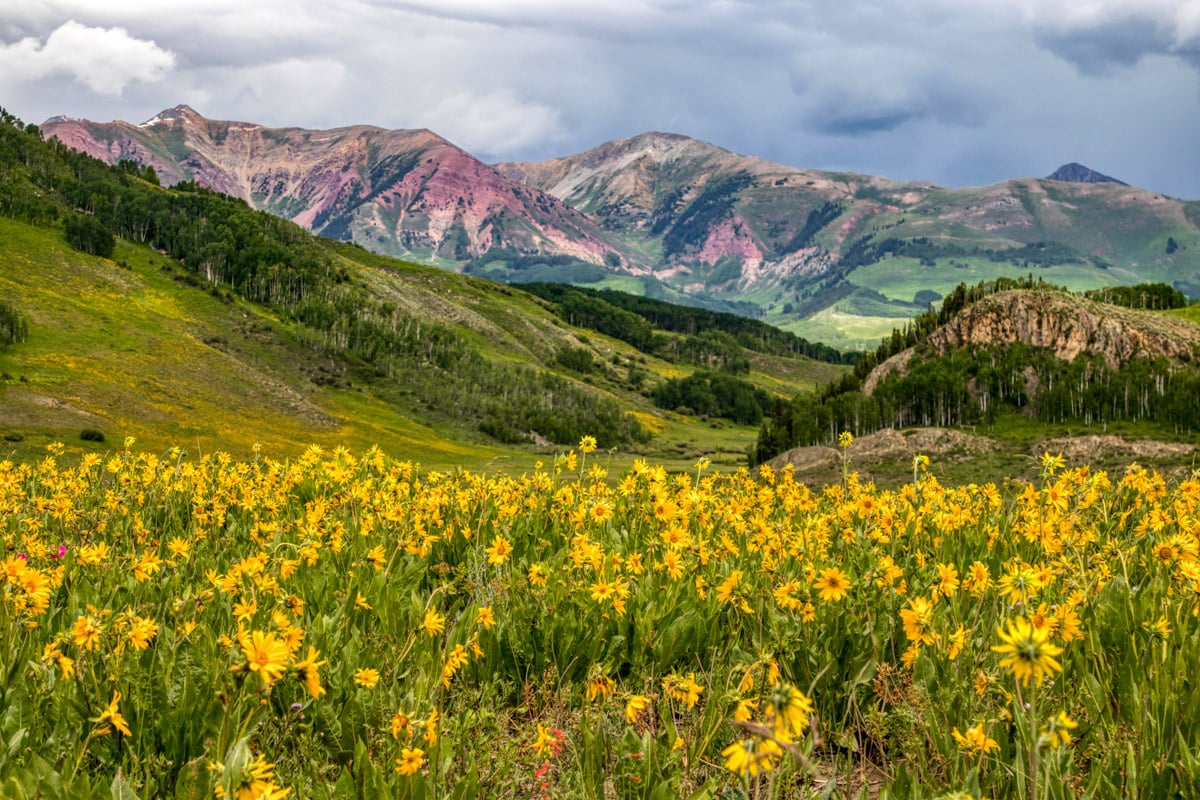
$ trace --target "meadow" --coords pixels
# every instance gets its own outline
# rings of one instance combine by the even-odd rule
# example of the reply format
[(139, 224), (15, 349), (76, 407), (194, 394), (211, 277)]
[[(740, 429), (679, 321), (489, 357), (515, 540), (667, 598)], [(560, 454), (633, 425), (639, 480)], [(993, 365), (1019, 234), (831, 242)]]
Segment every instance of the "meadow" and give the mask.
[(618, 475), (590, 436), (575, 447), (521, 474), (431, 470), (370, 450), (312, 448), (292, 460), (143, 450), (130, 440), (113, 452), (69, 458), (55, 445), (36, 460), (0, 463), (0, 521), (4, 538), (0, 641), (0, 796), (18, 798), (308, 798), (577, 797), (589, 798), (952, 797), (1048, 798), (1193, 796), (1200, 781), (1200, 718), (1195, 665), (1200, 646), (1200, 480), (1169, 481), (1137, 465), (1112, 476), (1044, 454), (1036, 479), (951, 487), (938, 483), (923, 456), (913, 460), (911, 480), (887, 491), (860, 480), (847, 454), (841, 480), (819, 489), (767, 469), (718, 472), (703, 460), (681, 473), (639, 461)]

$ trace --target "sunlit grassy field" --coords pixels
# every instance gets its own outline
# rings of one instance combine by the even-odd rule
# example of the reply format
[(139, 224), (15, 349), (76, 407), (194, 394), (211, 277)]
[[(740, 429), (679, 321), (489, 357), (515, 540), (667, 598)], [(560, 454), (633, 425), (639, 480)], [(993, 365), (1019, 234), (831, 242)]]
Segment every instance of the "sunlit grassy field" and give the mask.
[(927, 797), (1187, 797), (1200, 777), (1195, 661), (1200, 643), (1199, 481), (1171, 484), (1139, 467), (1111, 477), (1044, 456), (1037, 481), (951, 487), (938, 484), (918, 457), (911, 482), (888, 492), (860, 483), (850, 467), (837, 485), (812, 489), (784, 474), (712, 473), (705, 462), (676, 474), (641, 461), (617, 476), (586, 440), (523, 475), (431, 470), (380, 453), (312, 448), (295, 461), (144, 452), (135, 445), (69, 465), (54, 447), (37, 463), (0, 462), (0, 511), (5, 543), (0, 629), (0, 795), (7, 797)]

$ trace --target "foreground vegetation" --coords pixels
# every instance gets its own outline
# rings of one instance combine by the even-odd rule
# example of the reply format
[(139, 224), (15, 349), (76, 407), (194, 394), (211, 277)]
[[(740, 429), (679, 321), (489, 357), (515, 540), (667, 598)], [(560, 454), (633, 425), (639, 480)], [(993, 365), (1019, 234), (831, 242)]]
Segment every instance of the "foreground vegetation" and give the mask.
[(911, 482), (891, 492), (860, 483), (848, 462), (842, 482), (816, 491), (772, 471), (673, 474), (639, 461), (625, 475), (610, 475), (590, 436), (574, 450), (523, 476), (430, 472), (382, 453), (310, 450), (294, 462), (126, 449), (69, 464), (56, 446), (38, 463), (0, 462), (0, 510), (5, 546), (0, 628), (0, 794), (11, 797), (676, 797), (867, 796), (1106, 797), (1187, 795), (1200, 781), (1200, 718), (1194, 664), (1200, 640), (1199, 483), (1194, 477), (1174, 486), (1138, 467), (1113, 477), (1044, 456), (1037, 482), (945, 487), (915, 458)]

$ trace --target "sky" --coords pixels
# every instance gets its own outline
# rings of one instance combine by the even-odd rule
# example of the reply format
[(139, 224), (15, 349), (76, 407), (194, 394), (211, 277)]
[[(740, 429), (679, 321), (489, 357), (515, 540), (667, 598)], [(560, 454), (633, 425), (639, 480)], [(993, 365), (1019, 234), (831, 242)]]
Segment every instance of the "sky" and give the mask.
[(1200, 0), (275, 0), (21, 0), (0, 6), (0, 106), (26, 122), (39, 123), (54, 115), (138, 123), (182, 102), (211, 118), (317, 129), (364, 123), (390, 128), (429, 128), (486, 161), (545, 160), (651, 130), (674, 132), (790, 166), (857, 172), (955, 187), (983, 185), (1015, 177), (1044, 176), (1071, 160), (1149, 190), (1200, 201)]

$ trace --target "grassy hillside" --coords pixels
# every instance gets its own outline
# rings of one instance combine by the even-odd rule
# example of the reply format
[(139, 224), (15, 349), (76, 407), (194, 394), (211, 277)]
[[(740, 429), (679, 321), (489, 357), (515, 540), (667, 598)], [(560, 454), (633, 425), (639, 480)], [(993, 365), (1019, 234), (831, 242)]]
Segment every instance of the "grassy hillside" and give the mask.
[(103, 433), (109, 441), (91, 444), (101, 450), (117, 446), (124, 437), (134, 436), (147, 448), (183, 447), (207, 452), (219, 445), (247, 454), (254, 443), (291, 450), (308, 442), (329, 445), (386, 441), (420, 459), (435, 461), (496, 454), (495, 447), (466, 448), (429, 425), (418, 424), (344, 378), (343, 388), (318, 385), (322, 375), (343, 376), (347, 367), (334, 359), (315, 359), (290, 327), (262, 309), (221, 292), (180, 282), (188, 274), (175, 262), (147, 248), (120, 243), (111, 261), (69, 249), (55, 229), (37, 228), (0, 218), (0, 295), (28, 319), (29, 340), (0, 352), (0, 400), (5, 410), (0, 430), (7, 438), (5, 453), (32, 453), (56, 439), (83, 447), (79, 433), (86, 428)]
[[(656, 384), (695, 372), (696, 365), (636, 350), (625, 342), (563, 321), (553, 304), (508, 286), (371, 254), (356, 246), (321, 240), (237, 201), (191, 187), (163, 190), (134, 168), (111, 168), (41, 139), (12, 122), (0, 130), (0, 299), (27, 322), (28, 338), (0, 351), (0, 428), (6, 454), (29, 458), (56, 439), (78, 448), (109, 449), (131, 435), (147, 446), (249, 453), (256, 442), (280, 452), (296, 452), (310, 444), (361, 446), (378, 443), (396, 455), (435, 465), (473, 465), (500, 460), (518, 467), (530, 465), (546, 452), (594, 434), (603, 447), (670, 460), (715, 454), (729, 464), (742, 463), (756, 427), (656, 408), (650, 397)], [(739, 360), (753, 366), (739, 380), (781, 396), (835, 379), (842, 369), (781, 353), (744, 351)]]

